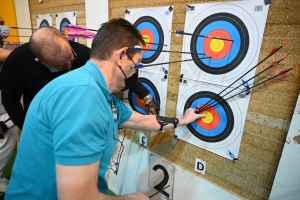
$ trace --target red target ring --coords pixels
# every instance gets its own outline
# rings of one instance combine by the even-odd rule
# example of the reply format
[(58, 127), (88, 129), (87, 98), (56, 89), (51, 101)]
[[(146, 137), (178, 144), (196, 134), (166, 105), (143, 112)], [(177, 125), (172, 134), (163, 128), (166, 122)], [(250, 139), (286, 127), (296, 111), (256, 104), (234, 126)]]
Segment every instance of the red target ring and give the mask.
[[(147, 29), (143, 29), (141, 30), (140, 31), (140, 32), (142, 36), (147, 35), (149, 39), (149, 41), (147, 42), (153, 43), (154, 41), (154, 36), (152, 32), (150, 31), (152, 30)], [(145, 48), (150, 49), (152, 49), (153, 45), (154, 44), (150, 44), (146, 43), (146, 44)], [(147, 52), (147, 50), (143, 50), (146, 52)]]
[[(205, 38), (204, 41), (203, 46), (204, 52), (207, 56), (208, 57), (213, 57), (210, 59), (216, 60), (221, 59), (227, 56), (230, 52), (232, 48), (232, 42), (230, 41), (221, 40), (208, 38)], [(208, 35), (208, 36), (218, 38), (225, 38), (231, 40), (233, 40), (232, 39), (229, 33), (224, 30), (218, 29), (211, 31)]]
[(216, 128), (219, 125), (220, 121), (220, 117), (216, 109), (212, 107), (206, 110), (206, 112), (208, 112), (211, 116), (213, 118), (210, 122), (206, 122), (202, 119), (200, 119), (196, 120), (196, 123), (201, 127), (204, 129), (208, 130), (212, 130)]
[(146, 105), (138, 96), (137, 94), (135, 99), (137, 106), (138, 106), (143, 109), (146, 109)]

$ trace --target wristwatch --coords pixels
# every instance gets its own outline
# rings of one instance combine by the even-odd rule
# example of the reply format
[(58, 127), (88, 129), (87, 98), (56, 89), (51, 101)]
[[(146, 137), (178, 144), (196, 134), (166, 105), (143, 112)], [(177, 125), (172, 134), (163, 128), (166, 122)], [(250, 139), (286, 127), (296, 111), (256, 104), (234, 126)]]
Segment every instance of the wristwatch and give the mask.
[(153, 98), (151, 94), (149, 94), (147, 95), (143, 98), (144, 103), (145, 102), (148, 100), (152, 99)]

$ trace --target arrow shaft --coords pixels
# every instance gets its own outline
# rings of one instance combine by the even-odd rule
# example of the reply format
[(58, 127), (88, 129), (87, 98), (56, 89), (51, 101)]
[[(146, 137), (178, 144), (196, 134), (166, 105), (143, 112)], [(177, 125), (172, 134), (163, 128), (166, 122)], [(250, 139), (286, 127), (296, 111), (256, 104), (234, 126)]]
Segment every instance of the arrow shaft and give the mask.
[[(273, 55), (282, 48), (285, 44), (282, 45), (278, 48), (276, 49), (261, 61), (253, 67), (250, 69), (245, 73), (238, 78), (229, 85), (218, 94), (202, 106), (204, 106), (209, 105), (211, 101), (215, 100), (216, 97), (217, 99), (220, 95), (222, 93), (230, 87), (235, 83), (240, 80), (240, 79), (246, 75), (251, 71), (262, 63), (266, 60)], [(197, 108), (196, 112), (199, 112), (199, 108)]]
[[(160, 63), (152, 64), (144, 66), (145, 67), (155, 66), (159, 65), (170, 64), (181, 62), (191, 61), (195, 59), (187, 59), (185, 60), (181, 60), (169, 62)], [(212, 58), (210, 57), (205, 57), (201, 58), (198, 59), (201, 59)]]
[[(244, 84), (249, 82), (249, 81), (253, 79), (259, 75), (277, 65), (283, 60), (284, 60), (283, 58), (281, 59), (275, 62), (277, 63), (275, 64), (272, 63), (270, 66), (263, 70), (259, 73), (254, 76), (243, 83), (234, 88), (225, 94), (220, 97), (218, 96), (219, 97), (215, 100), (217, 101), (222, 98), (226, 96), (228, 94), (237, 89)], [(210, 103), (209, 102), (207, 103), (200, 107), (202, 108), (199, 109), (201, 113), (202, 110), (205, 110), (207, 106), (210, 106)]]
[[(204, 110), (206, 110), (217, 105), (221, 103), (221, 102), (226, 101), (244, 92), (248, 90), (258, 86), (277, 77), (280, 76), (284, 75), (293, 69), (295, 68), (290, 68), (286, 70), (285, 70), (274, 76), (270, 78), (255, 85), (254, 85), (248, 89), (245, 89), (238, 93), (228, 98), (223, 100), (224, 101), (219, 102), (216, 103), (211, 105), (207, 108)], [(203, 110), (199, 111), (201, 112), (205, 111)]]

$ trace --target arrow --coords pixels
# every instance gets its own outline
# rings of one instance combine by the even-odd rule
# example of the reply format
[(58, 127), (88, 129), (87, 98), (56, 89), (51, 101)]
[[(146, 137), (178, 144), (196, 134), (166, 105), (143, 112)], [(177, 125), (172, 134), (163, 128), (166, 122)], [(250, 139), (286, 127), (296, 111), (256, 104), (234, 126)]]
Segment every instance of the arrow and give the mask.
[[(296, 65), (295, 66), (285, 70), (283, 70), (276, 75), (275, 75), (272, 77), (255, 85), (253, 85), (252, 87), (248, 88), (251, 89), (260, 85), (275, 78), (280, 76), (284, 76), (290, 71), (294, 69), (298, 68)], [(246, 89), (226, 99), (223, 100), (226, 101), (227, 101), (227, 100), (232, 98), (248, 90), (248, 89)], [(222, 102), (213, 102), (216, 104), (209, 105), (211, 106), (205, 108), (205, 111), (206, 110), (219, 104), (224, 101), (220, 101)], [(196, 109), (195, 107), (195, 113), (199, 114), (199, 113), (204, 111), (204, 110), (200, 110), (198, 106)]]
[[(264, 72), (272, 68), (273, 68), (279, 64), (279, 63), (289, 57), (287, 56), (285, 56), (285, 57), (277, 61), (274, 61), (270, 66), (263, 70), (259, 73), (254, 76), (246, 81), (245, 82), (242, 78), (242, 84), (239, 85), (231, 90), (221, 97), (218, 96), (218, 99), (216, 99), (216, 101), (224, 97), (228, 94), (235, 90), (241, 86), (244, 85), (248, 85), (247, 83), (251, 80), (258, 76)], [(200, 113), (201, 111), (206, 109), (206, 106), (209, 106), (209, 102), (207, 102), (207, 103), (203, 105), (200, 109)], [(250, 93), (250, 88), (249, 91)]]
[(123, 47), (126, 49), (133, 49), (134, 51), (138, 51), (142, 50), (147, 51), (157, 51), (164, 52), (175, 53), (190, 54), (205, 55), (204, 53), (194, 53), (188, 52), (176, 51), (162, 50), (158, 50), (143, 48), (139, 46), (136, 46), (132, 48), (128, 47)]
[(183, 30), (170, 30), (169, 32), (177, 34), (185, 35), (196, 36), (200, 37), (213, 39), (220, 40), (229, 41), (233, 42), (233, 40), (223, 38), (208, 36), (193, 34), (184, 32)]
[[(203, 105), (204, 106), (208, 105), (208, 104), (216, 98), (222, 93), (235, 83), (240, 80), (240, 79), (251, 71), (262, 63), (277, 52), (283, 47), (288, 44), (286, 43), (288, 42), (284, 42), (280, 47), (272, 49), (268, 56), (266, 57), (261, 61), (253, 67), (250, 69), (248, 71), (238, 78), (232, 83), (223, 90), (218, 94), (215, 96), (213, 98)], [(196, 112), (199, 112), (199, 109), (197, 109)]]
[[(140, 63), (136, 64), (135, 67), (130, 67), (126, 68), (127, 70), (132, 69), (141, 69), (145, 67), (155, 66), (159, 65), (170, 64), (181, 62), (183, 62), (195, 60), (196, 59), (188, 59), (184, 60), (181, 60), (169, 62), (157, 63), (156, 64), (144, 65)], [(201, 58), (198, 59), (205, 59), (210, 58), (212, 57), (205, 57)]]

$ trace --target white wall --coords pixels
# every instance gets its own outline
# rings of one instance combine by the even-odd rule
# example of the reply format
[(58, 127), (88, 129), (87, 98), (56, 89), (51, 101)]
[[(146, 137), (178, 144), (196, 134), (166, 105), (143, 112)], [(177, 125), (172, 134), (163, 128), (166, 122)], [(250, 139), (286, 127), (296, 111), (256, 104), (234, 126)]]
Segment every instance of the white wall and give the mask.
[[(18, 26), (24, 28), (32, 28), (31, 23), (30, 12), (29, 7), (28, 0), (14, 0), (15, 6), (16, 15), (17, 21)], [(32, 30), (20, 29), (18, 29), (19, 35), (20, 36), (31, 36), (32, 34)], [(19, 41), (22, 43), (28, 42), (29, 41), (29, 37), (19, 37)]]
[[(86, 27), (90, 29), (94, 29), (98, 30), (101, 24), (108, 21), (109, 17), (108, 14), (108, 0), (85, 0), (86, 21)], [(92, 40), (90, 39), (88, 40), (87, 41), (87, 46), (90, 47), (91, 47)]]
[(293, 200), (300, 200), (300, 161), (299, 157), (300, 153), (300, 94), (299, 94), (290, 126), (287, 136), (286, 141), (279, 164), (274, 181), (269, 200), (280, 200), (284, 199)]
[[(112, 170), (108, 170), (107, 177), (110, 189), (118, 195), (122, 195), (139, 191), (149, 196), (155, 193), (156, 191), (148, 187), (149, 175), (150, 164), (149, 157), (153, 153), (137, 144), (125, 139), (124, 144), (124, 149), (121, 160), (118, 175), (113, 174)], [(178, 166), (171, 163), (175, 168), (173, 189), (172, 187), (173, 195), (172, 200), (197, 200), (201, 199), (218, 200), (235, 200), (240, 198), (228, 192), (206, 180), (191, 173)], [(161, 195), (157, 195), (150, 199), (155, 200), (166, 199)], [(119, 150), (119, 145), (113, 159), (116, 160), (116, 157)]]

